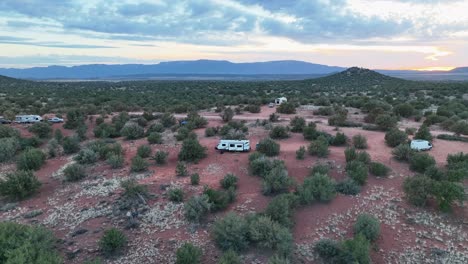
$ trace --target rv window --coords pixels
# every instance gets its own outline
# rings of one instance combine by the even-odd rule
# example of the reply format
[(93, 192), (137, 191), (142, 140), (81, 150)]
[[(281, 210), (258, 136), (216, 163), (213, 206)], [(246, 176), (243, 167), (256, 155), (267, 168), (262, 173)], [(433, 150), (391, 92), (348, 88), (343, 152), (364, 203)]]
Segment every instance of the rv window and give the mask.
[(230, 147), (235, 147), (235, 145), (234, 144), (230, 144)]
[(242, 145), (237, 145), (238, 148), (242, 148)]
[(227, 145), (225, 144), (220, 145), (223, 146), (223, 147)]

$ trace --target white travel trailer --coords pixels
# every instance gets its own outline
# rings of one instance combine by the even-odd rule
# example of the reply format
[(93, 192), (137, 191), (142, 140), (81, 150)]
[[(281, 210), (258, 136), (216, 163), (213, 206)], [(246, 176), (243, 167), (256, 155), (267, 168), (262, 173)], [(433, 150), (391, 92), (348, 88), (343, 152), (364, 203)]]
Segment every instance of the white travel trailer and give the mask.
[(412, 140), (410, 144), (410, 148), (413, 150), (418, 151), (431, 150), (433, 146), (432, 145), (429, 141), (425, 140), (421, 140), (417, 139), (416, 140)]
[(36, 115), (17, 115), (15, 121), (17, 123), (34, 123), (41, 122), (43, 120), (40, 116)]
[(220, 140), (219, 144), (214, 148), (221, 151), (221, 153), (225, 151), (236, 152), (246, 152), (250, 151), (250, 141), (248, 140)]
[(279, 97), (281, 98), (276, 98), (275, 100), (275, 104), (277, 105), (281, 105), (283, 103), (287, 102), (287, 98), (285, 97)]

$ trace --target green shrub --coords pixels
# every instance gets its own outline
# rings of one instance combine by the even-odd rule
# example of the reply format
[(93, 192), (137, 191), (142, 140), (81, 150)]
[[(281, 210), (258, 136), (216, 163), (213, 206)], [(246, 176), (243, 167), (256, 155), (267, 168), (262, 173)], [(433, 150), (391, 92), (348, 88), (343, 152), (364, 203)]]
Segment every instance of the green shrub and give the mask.
[(329, 146), (328, 141), (325, 137), (321, 136), (315, 140), (310, 143), (308, 150), (309, 154), (313, 156), (323, 157), (327, 157), (329, 153), (329, 149), (328, 148)]
[(18, 170), (34, 170), (34, 171), (38, 170), (45, 164), (46, 160), (46, 155), (39, 149), (27, 149), (22, 153), (18, 156), (16, 164)]
[(120, 131), (113, 125), (105, 123), (103, 123), (99, 125), (94, 129), (94, 134), (96, 138), (114, 138), (120, 136)]
[(177, 176), (187, 176), (188, 174), (187, 168), (185, 163), (181, 162), (178, 162), (176, 166), (176, 171), (175, 169), (176, 175)]
[(51, 126), (48, 123), (44, 122), (38, 122), (29, 127), (28, 131), (34, 134), (40, 138), (43, 139), (48, 138), (51, 136), (52, 130)]
[(311, 170), (309, 175), (313, 175), (317, 174), (328, 175), (330, 170), (330, 166), (327, 164), (322, 164), (318, 163), (320, 164), (315, 165)]
[(268, 259), (268, 264), (291, 264), (291, 262), (288, 257), (283, 257), (276, 255), (275, 255)]
[(56, 240), (51, 232), (41, 227), (31, 226), (5, 221), (0, 223), (0, 263), (13, 264), (13, 263), (24, 264), (28, 263), (49, 264), (61, 264), (63, 261), (56, 249)]
[(405, 193), (406, 197), (411, 204), (418, 206), (424, 206), (431, 193), (432, 189), (432, 183), (431, 179), (422, 175), (418, 175), (413, 177), (409, 177), (404, 180), (403, 189)]
[(355, 148), (353, 147), (349, 147), (345, 149), (344, 153), (345, 155), (345, 159), (347, 163), (352, 161), (356, 159), (357, 157), (357, 152)]
[(138, 125), (142, 127), (146, 127), (148, 123), (148, 119), (147, 121), (144, 117), (139, 117), (136, 121)]
[(220, 115), (223, 121), (226, 122), (230, 122), (233, 118), (235, 113), (234, 112), (232, 109), (232, 108), (229, 107), (225, 109)]
[(259, 142), (257, 147), (257, 151), (264, 154), (269, 157), (276, 156), (279, 154), (280, 149), (280, 145), (270, 138), (267, 138), (263, 139)]
[(296, 107), (294, 103), (290, 102), (285, 102), (283, 103), (277, 107), (276, 112), (284, 114), (295, 114), (296, 112)]
[(410, 169), (417, 172), (424, 173), (426, 169), (436, 164), (434, 158), (428, 154), (426, 153), (416, 153), (411, 156), (410, 161)]
[(264, 215), (268, 216), (268, 217), (286, 227), (292, 227), (293, 225), (292, 219), (294, 211), (294, 207), (297, 205), (298, 199), (294, 194), (287, 193), (285, 194), (281, 194), (273, 198), (268, 205), (264, 212)]
[(352, 140), (353, 146), (358, 149), (366, 149), (368, 148), (367, 139), (365, 136), (359, 134), (354, 136), (353, 135)]
[(126, 137), (127, 140), (133, 140), (141, 138), (144, 136), (144, 128), (135, 123), (129, 123), (124, 126), (120, 132), (122, 136)]
[(185, 243), (177, 250), (176, 255), (176, 264), (197, 264), (201, 263), (202, 251), (200, 248), (190, 243)]
[(222, 255), (218, 263), (219, 264), (242, 264), (241, 258), (239, 256), (234, 250), (228, 250)]
[(87, 148), (79, 151), (77, 155), (74, 158), (74, 160), (78, 162), (80, 164), (94, 164), (98, 159), (98, 154), (92, 150), (88, 148)]
[(269, 134), (270, 138), (275, 139), (284, 139), (289, 137), (288, 128), (283, 126), (276, 126), (272, 128)]
[(209, 127), (205, 129), (205, 136), (207, 137), (211, 137), (215, 136), (218, 132), (216, 128), (210, 127)]
[(65, 180), (71, 182), (77, 181), (82, 179), (86, 177), (86, 175), (84, 167), (78, 164), (71, 164), (65, 168), (63, 172), (65, 177)]
[(19, 131), (9, 126), (0, 124), (0, 139), (7, 138), (19, 138), (20, 136), (20, 135)]
[(149, 134), (147, 138), (149, 144), (162, 144), (163, 142), (161, 134), (157, 132), (153, 132)]
[(266, 176), (263, 181), (262, 186), (262, 191), (264, 195), (268, 195), (280, 193), (288, 191), (289, 187), (293, 184), (293, 180), (288, 176), (288, 172), (284, 167), (280, 166), (274, 166), (271, 170)]
[(432, 187), (432, 194), (437, 202), (439, 207), (442, 211), (450, 211), (453, 202), (457, 200), (462, 204), (465, 199), (465, 192), (464, 188), (462, 184), (446, 181), (434, 181)]
[(446, 134), (440, 134), (436, 136), (438, 137), (436, 138), (444, 140), (453, 141), (468, 142), (468, 138), (466, 137), (459, 136)]
[(357, 184), (363, 185), (366, 183), (368, 175), (368, 170), (367, 166), (363, 162), (355, 160), (348, 163), (346, 167), (346, 171), (350, 178), (354, 180)]
[(127, 245), (127, 239), (124, 233), (121, 231), (115, 228), (111, 228), (111, 229), (106, 230), (103, 235), (99, 241), (99, 247), (102, 253), (107, 257), (115, 256), (121, 254)]
[(177, 123), (177, 121), (175, 117), (169, 113), (164, 113), (161, 117), (160, 121), (162, 125), (166, 128), (173, 126)]
[(392, 155), (393, 155), (395, 159), (402, 161), (409, 161), (414, 153), (414, 152), (408, 144), (401, 144), (392, 150)]
[(142, 145), (137, 148), (137, 155), (143, 158), (146, 158), (151, 156), (151, 151), (152, 153), (151, 147), (147, 145)]
[(121, 186), (124, 190), (123, 196), (128, 200), (140, 200), (142, 196), (143, 197), (149, 197), (148, 187), (145, 185), (139, 184), (136, 180), (132, 178), (132, 179), (125, 180), (121, 182)]
[(316, 127), (315, 123), (309, 123), (309, 125), (303, 128), (303, 136), (305, 140), (315, 140), (318, 136), (319, 135), (317, 129), (316, 131)]
[(21, 200), (30, 196), (36, 192), (39, 188), (42, 185), (32, 171), (17, 171), (12, 173), (7, 173), (4, 179), (0, 179), (0, 194), (8, 197), (15, 200)]
[(28, 138), (19, 138), (18, 141), (19, 139), (20, 150), (25, 150), (31, 148), (39, 148), (42, 143), (42, 141), (38, 138), (35, 136)]
[(169, 153), (168, 152), (157, 150), (153, 158), (154, 159), (156, 164), (158, 165), (162, 165), (166, 164)]
[(275, 113), (273, 113), (269, 115), (269, 121), (272, 122), (277, 122), (279, 121), (279, 117), (281, 117)]
[(191, 131), (188, 127), (182, 127), (180, 128), (179, 128), (175, 137), (178, 140), (176, 141), (181, 141), (186, 139), (189, 138), (195, 138), (197, 137), (195, 133)]
[(348, 195), (356, 195), (360, 193), (361, 189), (360, 185), (353, 180), (349, 178), (337, 183), (336, 186), (336, 191), (343, 194)]
[(256, 244), (258, 246), (262, 248), (271, 249), (276, 251), (281, 256), (290, 256), (292, 249), (293, 238), (288, 228), (282, 226), (278, 223), (274, 221), (269, 217), (265, 216), (259, 216), (250, 221), (249, 226), (248, 232), (249, 240)]
[(17, 138), (16, 138), (10, 137), (12, 138), (0, 138), (0, 163), (6, 162), (12, 160), (15, 156), (20, 147), (20, 144)]
[(198, 173), (195, 173), (191, 175), (191, 185), (198, 185), (200, 181), (200, 177)]
[(210, 209), (214, 212), (226, 209), (229, 204), (235, 199), (235, 190), (233, 189), (229, 189), (228, 191), (211, 189), (212, 188), (208, 188), (206, 189), (205, 189), (203, 194), (207, 196), (210, 204), (211, 204)]
[(70, 154), (77, 153), (80, 149), (79, 140), (77, 137), (73, 136), (74, 137), (65, 137), (62, 144), (63, 149), (65, 154)]
[(291, 131), (295, 133), (299, 133), (303, 132), (304, 127), (306, 126), (306, 122), (304, 118), (297, 116), (296, 116), (290, 121)]
[(161, 133), (165, 131), (165, 127), (160, 123), (155, 123), (153, 124), (148, 128), (147, 133), (149, 135), (152, 133)]
[(182, 202), (183, 200), (184, 195), (184, 191), (182, 189), (178, 188), (173, 188), (175, 189), (170, 189), (168, 192), (169, 200), (175, 202)]
[(323, 259), (328, 263), (335, 263), (335, 261), (342, 253), (341, 245), (337, 242), (333, 240), (327, 239), (321, 239), (316, 243), (314, 247), (314, 251)]
[(346, 135), (343, 133), (337, 132), (331, 143), (331, 145), (336, 146), (341, 146), (346, 145), (348, 139)]
[(56, 139), (52, 139), (48, 142), (47, 147), (47, 152), (49, 157), (52, 158), (56, 157), (58, 156), (60, 151), (60, 147), (58, 141)]
[(225, 251), (230, 250), (239, 252), (248, 248), (248, 233), (249, 227), (247, 221), (242, 217), (234, 213), (230, 212), (225, 215), (225, 217), (217, 220), (214, 224), (212, 232), (215, 241), (219, 248)]
[(298, 195), (300, 200), (302, 204), (309, 204), (315, 201), (327, 202), (333, 199), (336, 195), (335, 182), (333, 179), (326, 175), (317, 173), (312, 176), (305, 179), (303, 185), (299, 186), (297, 190)]
[(75, 136), (80, 140), (78, 141), (83, 141), (87, 139), (86, 132), (87, 134), (87, 126), (83, 124), (79, 126), (76, 130), (76, 134)]
[(124, 159), (123, 155), (119, 154), (112, 154), (108, 156), (107, 162), (111, 167), (113, 169), (122, 168), (124, 164)]
[(211, 206), (210, 202), (209, 204), (209, 199), (207, 195), (201, 195), (199, 196), (194, 196), (187, 201), (184, 205), (184, 215), (187, 220), (191, 222), (195, 222), (198, 223), (209, 213)]
[(408, 117), (412, 116), (415, 110), (413, 106), (411, 104), (407, 103), (403, 103), (395, 106), (394, 109), (395, 114), (399, 115), (400, 116), (408, 118)]
[(131, 171), (134, 172), (140, 172), (145, 171), (147, 170), (149, 165), (147, 161), (141, 157), (140, 156), (136, 156), (131, 159)]
[(260, 113), (261, 111), (261, 106), (259, 105), (250, 104), (250, 105), (245, 106), (244, 110), (249, 112), (252, 113)]
[(303, 146), (301, 146), (296, 152), (296, 159), (301, 160), (303, 160), (305, 158), (306, 148)]
[(367, 165), (371, 163), (371, 158), (369, 154), (365, 151), (359, 151), (361, 152), (357, 152), (356, 159), (356, 161), (358, 161), (362, 162)]
[(232, 188), (237, 189), (238, 177), (233, 174), (226, 174), (223, 179), (220, 180), (220, 183), (223, 188), (227, 190), (228, 189)]
[(79, 127), (80, 125), (84, 123), (85, 114), (80, 110), (78, 109), (72, 109), (66, 113), (66, 121), (63, 126), (66, 129), (75, 129)]
[(383, 164), (378, 162), (371, 162), (369, 166), (369, 170), (373, 175), (381, 177), (382, 176), (387, 176), (390, 171), (390, 168), (389, 168)]
[(433, 138), (427, 125), (422, 125), (415, 134), (414, 139), (419, 139), (423, 140), (432, 141), (432, 137)]
[[(265, 178), (272, 169), (274, 166), (274, 162), (268, 159), (264, 156), (261, 156), (257, 158), (250, 161), (249, 164), (250, 170), (253, 175), (258, 176)], [(256, 154), (255, 153), (250, 155), (250, 157), (254, 157), (252, 156)]]
[(404, 132), (399, 130), (398, 128), (393, 128), (385, 133), (385, 140), (386, 144), (390, 147), (395, 147), (401, 144), (405, 144), (408, 139), (407, 133)]
[(195, 162), (197, 162), (207, 156), (206, 152), (206, 148), (201, 145), (200, 144), (196, 138), (189, 138), (185, 140), (184, 140), (180, 151), (178, 157), (180, 161)]
[(380, 114), (382, 115), (378, 115), (375, 120), (375, 123), (381, 131), (382, 130), (386, 131), (388, 130), (395, 127), (397, 124), (397, 119), (394, 117), (387, 114)]
[(374, 241), (379, 237), (380, 233), (380, 225), (379, 220), (375, 217), (371, 215), (367, 214), (360, 214), (357, 218), (353, 228), (354, 228), (354, 234), (361, 234), (366, 238), (371, 241)]
[(352, 239), (347, 240), (342, 243), (342, 248), (344, 252), (340, 258), (343, 263), (351, 263), (370, 264), (371, 262), (369, 254), (370, 244), (369, 240), (367, 240), (363, 235), (359, 234)]

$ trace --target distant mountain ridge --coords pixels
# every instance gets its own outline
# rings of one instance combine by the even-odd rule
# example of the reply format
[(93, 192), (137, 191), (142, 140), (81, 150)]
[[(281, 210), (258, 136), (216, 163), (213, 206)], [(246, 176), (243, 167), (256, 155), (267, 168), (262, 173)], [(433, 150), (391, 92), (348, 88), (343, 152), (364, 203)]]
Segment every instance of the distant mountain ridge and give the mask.
[(62, 66), (37, 67), (25, 69), (5, 69), (0, 68), (0, 75), (3, 75), (16, 78), (31, 79), (82, 79), (105, 78), (124, 76), (140, 75), (185, 74), (242, 75), (246, 75), (279, 74), (283, 75), (292, 74), (329, 74), (345, 70), (346, 68), (316, 64), (300, 61), (287, 60), (283, 61), (256, 62), (248, 63), (235, 63), (227, 61), (207, 60), (198, 60), (194, 61), (182, 61), (162, 62), (158, 64), (145, 65), (143, 64), (130, 64), (112, 65), (98, 64), (75, 66), (70, 67)]

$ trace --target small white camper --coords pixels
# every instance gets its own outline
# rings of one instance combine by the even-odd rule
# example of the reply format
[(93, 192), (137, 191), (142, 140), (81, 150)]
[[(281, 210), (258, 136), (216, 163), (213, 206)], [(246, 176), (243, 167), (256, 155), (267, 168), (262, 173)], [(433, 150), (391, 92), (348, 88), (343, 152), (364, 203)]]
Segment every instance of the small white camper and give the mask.
[(279, 97), (281, 98), (276, 98), (275, 100), (275, 104), (277, 105), (281, 105), (283, 103), (287, 102), (287, 98), (285, 97)]
[(250, 141), (248, 140), (221, 140), (215, 148), (216, 150), (220, 150), (222, 152), (221, 153), (225, 151), (236, 152), (246, 152), (250, 151)]
[(418, 151), (431, 150), (433, 146), (432, 145), (429, 141), (425, 140), (415, 139), (417, 140), (412, 140), (410, 144), (410, 148), (413, 150)]
[(18, 123), (34, 123), (41, 122), (43, 120), (40, 116), (36, 115), (18, 115), (17, 117), (16, 115), (15, 122)]

